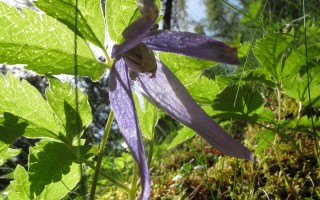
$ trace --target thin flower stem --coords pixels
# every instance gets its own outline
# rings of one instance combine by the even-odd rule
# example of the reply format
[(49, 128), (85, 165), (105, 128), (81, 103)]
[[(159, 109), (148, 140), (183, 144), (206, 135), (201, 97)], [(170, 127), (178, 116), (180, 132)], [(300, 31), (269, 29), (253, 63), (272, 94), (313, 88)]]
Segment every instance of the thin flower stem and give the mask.
[[(130, 188), (126, 186), (126, 185), (111, 177), (109, 175), (102, 171), (100, 171), (99, 174), (100, 174), (106, 178), (108, 180), (116, 185), (120, 188), (127, 192), (131, 191), (130, 190)], [(91, 163), (85, 160), (84, 159), (85, 164), (89, 166), (91, 168), (95, 170), (95, 165), (94, 165)]]
[(137, 163), (135, 162), (134, 161), (133, 176), (132, 181), (131, 188), (129, 192), (129, 200), (135, 200), (136, 196), (137, 187), (138, 179), (138, 172), (139, 172)]
[(114, 116), (113, 111), (111, 111), (108, 118), (105, 129), (102, 139), (98, 154), (98, 157), (95, 169), (95, 173), (93, 179), (92, 185), (90, 193), (90, 200), (94, 200), (95, 193), (98, 179), (99, 174), (101, 166), (102, 159), (104, 154), (105, 147), (107, 140), (111, 127), (113, 119)]

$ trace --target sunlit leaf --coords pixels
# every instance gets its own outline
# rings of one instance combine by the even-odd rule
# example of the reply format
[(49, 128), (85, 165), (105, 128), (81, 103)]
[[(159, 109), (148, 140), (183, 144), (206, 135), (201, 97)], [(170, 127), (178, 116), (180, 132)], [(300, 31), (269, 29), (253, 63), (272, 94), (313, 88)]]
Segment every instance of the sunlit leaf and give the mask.
[[(27, 65), (26, 69), (33, 70), (40, 74), (74, 74), (74, 34), (68, 27), (47, 15), (43, 14), (41, 16), (36, 12), (27, 8), (23, 8), (23, 16), (13, 7), (11, 7), (0, 1), (0, 26), (2, 27), (0, 30), (0, 63), (17, 64), (25, 64)], [(77, 55), (78, 73), (81, 76), (89, 76), (94, 80), (98, 80), (103, 74), (106, 68), (106, 64), (98, 61), (84, 40), (79, 37), (77, 41), (78, 49)]]
[(29, 163), (29, 177), (30, 185), (29, 190), (32, 197), (38, 196), (39, 199), (59, 199), (69, 193), (76, 185), (79, 182), (80, 178), (79, 164), (75, 164), (76, 159), (75, 152), (70, 151), (69, 147), (63, 143), (42, 141), (44, 142), (38, 142), (35, 147), (30, 148)]
[[(104, 48), (104, 39), (105, 35), (104, 20), (99, 0), (92, 0), (88, 1), (78, 1), (78, 15), (77, 32), (82, 38), (91, 42), (99, 47)], [(67, 26), (73, 31), (75, 30), (75, 0), (53, 0), (49, 1), (45, 0), (38, 0), (34, 2), (36, 6), (47, 14), (55, 18)]]
[[(140, 16), (141, 16), (140, 12), (138, 8), (138, 1), (136, 0), (124, 0), (118, 1), (110, 0), (106, 0), (106, 19), (108, 30), (109, 35), (111, 39), (112, 40), (117, 44), (123, 43), (124, 39), (122, 33), (126, 27), (132, 23)], [(161, 10), (161, 4), (160, 0), (155, 0), (155, 3), (158, 8), (158, 10)], [(162, 19), (159, 15), (158, 20)]]
[[(8, 116), (7, 120), (10, 120), (6, 123), (12, 124), (15, 123), (21, 127), (19, 136), (23, 134), (28, 137), (45, 137), (58, 138), (59, 132), (59, 124), (56, 120), (54, 115), (50, 107), (42, 96), (37, 89), (32, 86), (26, 81), (21, 81), (17, 78), (14, 78), (12, 74), (8, 73), (5, 77), (0, 75), (0, 85), (3, 85), (0, 89), (0, 113), (10, 113), (24, 121), (18, 122), (18, 119)], [(32, 132), (25, 132), (23, 129), (30, 125), (36, 131)]]
[[(91, 108), (86, 95), (80, 91), (78, 91), (78, 97), (77, 101), (78, 105), (78, 111), (76, 107), (75, 93), (75, 89), (71, 88), (70, 83), (63, 83), (59, 80), (53, 77), (49, 77), (50, 84), (50, 88), (46, 91), (46, 95), (51, 108), (54, 112), (59, 121), (63, 126), (65, 130), (61, 130), (67, 135), (69, 142), (73, 141), (74, 137), (81, 133), (89, 124), (92, 120), (92, 113)], [(76, 126), (79, 126), (79, 130), (76, 130)]]
[(124, 0), (120, 1), (108, 0), (106, 2), (106, 18), (109, 35), (112, 40), (118, 44), (124, 41), (124, 39), (122, 35), (123, 30), (130, 24), (139, 17), (140, 13), (137, 6), (137, 1), (135, 0)]
[(195, 134), (195, 132), (191, 129), (187, 127), (183, 127), (183, 128), (179, 130), (177, 135), (172, 141), (168, 147), (168, 149), (170, 149), (174, 148), (180, 144), (192, 138)]
[(141, 94), (137, 94), (140, 95), (142, 96), (140, 97), (138, 99), (137, 95), (133, 95), (134, 97), (135, 105), (137, 112), (139, 123), (143, 136), (149, 140), (152, 140), (153, 138), (154, 127), (155, 127), (158, 121), (159, 117), (159, 110), (158, 108), (154, 106), (149, 102), (144, 99)]
[(4, 142), (0, 140), (0, 166), (4, 164), (8, 159), (11, 159), (20, 153), (21, 150), (19, 149), (14, 149), (10, 148), (10, 145), (9, 144), (5, 144)]
[(273, 76), (278, 83), (282, 82), (298, 73), (303, 63), (303, 57), (299, 49), (295, 49), (290, 52), (288, 49), (290, 43), (292, 39), (292, 36), (282, 34), (278, 34), (274, 33), (274, 34), (265, 35), (263, 39), (258, 40), (253, 50), (255, 56), (270, 75)]
[(10, 184), (8, 188), (9, 192), (9, 199), (33, 199), (31, 195), (30, 194), (30, 186), (29, 177), (27, 172), (21, 165), (17, 165), (17, 166), (13, 174), (13, 178), (16, 180), (10, 182)]
[(209, 69), (217, 65), (218, 63), (210, 61), (188, 57), (181, 55), (174, 54), (161, 52), (159, 57), (162, 62), (166, 65), (185, 86), (188, 91), (195, 100), (199, 103), (207, 104), (211, 104), (213, 99), (220, 91), (218, 86), (213, 80), (209, 80), (208, 78), (202, 75), (205, 69)]

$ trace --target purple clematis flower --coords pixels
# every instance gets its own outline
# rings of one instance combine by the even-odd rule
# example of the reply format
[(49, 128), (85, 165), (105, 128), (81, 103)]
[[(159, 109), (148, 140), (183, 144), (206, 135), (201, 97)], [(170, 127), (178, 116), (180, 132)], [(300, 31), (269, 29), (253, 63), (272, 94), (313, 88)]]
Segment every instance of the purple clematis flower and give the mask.
[(152, 50), (156, 50), (177, 53), (198, 58), (233, 64), (238, 64), (236, 49), (222, 42), (214, 40), (205, 36), (184, 32), (178, 32), (159, 30), (153, 30), (154, 25), (158, 15), (157, 9), (153, 1), (144, 0), (141, 10), (142, 16), (125, 29), (123, 33), (125, 40), (122, 44), (113, 46), (112, 57), (116, 59), (110, 73), (110, 100), (113, 111), (121, 132), (139, 168), (141, 178), (142, 190), (142, 199), (148, 199), (151, 188), (151, 184), (142, 136), (138, 121), (131, 89), (131, 81), (134, 81), (140, 88), (141, 93), (152, 103), (178, 121), (191, 128), (199, 134), (214, 147), (223, 153), (234, 157), (253, 160), (251, 152), (226, 133), (217, 123), (210, 118), (192, 98), (183, 85), (167, 67), (162, 62), (155, 58)]

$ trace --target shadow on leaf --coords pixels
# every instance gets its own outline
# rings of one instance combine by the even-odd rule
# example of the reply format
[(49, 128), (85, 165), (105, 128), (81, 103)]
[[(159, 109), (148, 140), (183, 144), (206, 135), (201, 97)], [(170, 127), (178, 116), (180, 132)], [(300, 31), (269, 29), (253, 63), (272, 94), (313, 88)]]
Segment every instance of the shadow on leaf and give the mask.
[(33, 149), (30, 154), (29, 161), (29, 169), (30, 177), (29, 179), (31, 183), (30, 191), (31, 197), (35, 194), (38, 196), (45, 188), (45, 186), (55, 182), (61, 181), (62, 175), (66, 175), (70, 172), (70, 168), (75, 159), (74, 155), (72, 153), (66, 145), (62, 143), (54, 142), (40, 142)]
[(2, 141), (7, 144), (11, 144), (15, 139), (21, 136), (25, 133), (25, 130), (29, 124), (26, 122), (21, 120), (20, 121), (18, 117), (13, 115), (13, 114), (5, 112), (2, 119), (0, 117), (0, 141)]

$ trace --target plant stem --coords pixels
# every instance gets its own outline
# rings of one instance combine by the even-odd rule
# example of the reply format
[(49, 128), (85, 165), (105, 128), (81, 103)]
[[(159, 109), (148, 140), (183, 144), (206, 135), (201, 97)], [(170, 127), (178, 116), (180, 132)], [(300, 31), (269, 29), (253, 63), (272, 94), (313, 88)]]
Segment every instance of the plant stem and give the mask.
[(108, 118), (104, 132), (100, 146), (98, 154), (98, 157), (95, 169), (95, 173), (93, 179), (92, 185), (90, 193), (90, 200), (94, 200), (95, 193), (98, 179), (99, 174), (101, 166), (102, 159), (104, 154), (105, 146), (107, 141), (108, 135), (110, 131), (113, 119), (114, 116), (113, 111), (111, 111)]
[[(116, 185), (120, 188), (127, 192), (131, 191), (130, 190), (130, 188), (126, 186), (126, 185), (111, 177), (109, 175), (102, 171), (100, 171), (99, 174), (100, 174), (106, 178), (108, 180)], [(91, 168), (95, 170), (95, 166), (91, 163), (85, 160), (84, 161), (86, 165), (87, 165)]]
[(133, 175), (132, 181), (131, 188), (129, 192), (129, 200), (135, 200), (136, 196), (137, 187), (138, 179), (138, 166), (136, 162), (134, 162)]
[(289, 186), (295, 198), (295, 199), (299, 200), (300, 199), (296, 191), (295, 190), (295, 189), (289, 180), (281, 163), (278, 153), (278, 149), (276, 145), (277, 137), (278, 135), (277, 132), (275, 136), (273, 148), (275, 153), (276, 159), (281, 172), (282, 172), (283, 176), (285, 180)]
[(277, 90), (277, 94), (278, 108), (279, 112), (278, 113), (278, 123), (280, 123), (282, 115), (281, 114), (282, 109), (281, 96), (281, 92), (280, 87), (277, 87), (276, 90)]

